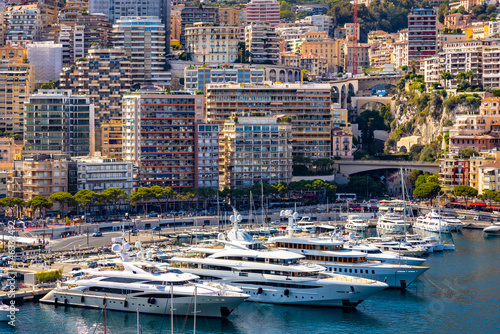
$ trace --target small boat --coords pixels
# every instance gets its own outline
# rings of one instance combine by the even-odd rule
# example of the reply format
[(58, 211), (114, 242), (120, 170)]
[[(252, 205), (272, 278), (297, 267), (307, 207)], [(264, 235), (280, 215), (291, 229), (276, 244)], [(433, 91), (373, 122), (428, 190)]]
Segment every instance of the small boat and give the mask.
[(500, 235), (500, 222), (499, 222), (494, 223), (494, 224), (483, 229), (483, 232), (487, 234), (488, 235)]
[(12, 308), (2, 303), (1, 305), (0, 303), (0, 322), (7, 322), (12, 321), (11, 317), (11, 312), (13, 312), (15, 316), (15, 314), (20, 311), (19, 310), (18, 308), (12, 307)]

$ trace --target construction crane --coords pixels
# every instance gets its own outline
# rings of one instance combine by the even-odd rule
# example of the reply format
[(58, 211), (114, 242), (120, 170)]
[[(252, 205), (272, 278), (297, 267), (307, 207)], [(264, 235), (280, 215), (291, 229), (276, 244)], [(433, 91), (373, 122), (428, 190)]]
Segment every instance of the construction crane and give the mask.
[(358, 11), (357, 4), (357, 0), (354, 0), (353, 3), (353, 36), (352, 57), (352, 61), (353, 71), (352, 69), (353, 76), (357, 74), (358, 74), (358, 30), (357, 17)]

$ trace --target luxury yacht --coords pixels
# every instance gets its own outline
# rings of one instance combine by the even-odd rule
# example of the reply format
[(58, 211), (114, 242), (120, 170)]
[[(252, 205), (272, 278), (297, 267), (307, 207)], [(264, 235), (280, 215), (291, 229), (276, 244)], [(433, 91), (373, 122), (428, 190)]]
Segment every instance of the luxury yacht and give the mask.
[(346, 223), (345, 228), (353, 231), (361, 232), (366, 231), (367, 227), (368, 229), (368, 224), (365, 223), (359, 216), (355, 215), (350, 215), (347, 220), (347, 225)]
[[(333, 238), (335, 237), (299, 238), (292, 235), (287, 236), (269, 238), (270, 247), (287, 250), (300, 254), (305, 256), (305, 260), (318, 264), (327, 268), (328, 272), (338, 273), (353, 276), (367, 278), (385, 282), (391, 287), (404, 289), (414, 281), (414, 280), (430, 268), (426, 267), (384, 263), (377, 261), (368, 261), (366, 253), (352, 250), (344, 248), (344, 241)], [(291, 212), (283, 212), (281, 214), (289, 217), (292, 216)], [(289, 224), (293, 224), (293, 219), (289, 219)]]
[(303, 216), (297, 223), (297, 227), (303, 232), (315, 233), (316, 231), (316, 229), (315, 222), (311, 220), (312, 219), (308, 216)]
[(424, 254), (430, 251), (426, 248), (422, 247), (414, 246), (410, 243), (406, 241), (382, 241), (384, 242), (373, 243), (372, 245), (378, 248), (383, 251), (389, 251), (394, 252), (400, 254), (404, 256), (416, 257), (420, 257)]
[(448, 223), (445, 219), (433, 210), (424, 216), (418, 217), (414, 227), (427, 231), (431, 232), (452, 233), (450, 232), (456, 228), (452, 223)]
[(362, 244), (356, 243), (349, 243), (344, 244), (344, 248), (365, 253), (367, 257), (367, 260), (374, 261), (379, 261), (383, 263), (393, 264), (397, 264), (416, 265), (418, 266), (423, 264), (426, 260), (422, 258), (404, 256), (395, 252), (385, 251), (386, 252), (381, 251), (378, 247), (371, 245), (363, 243)]
[(300, 262), (306, 257), (302, 255), (286, 251), (269, 249), (260, 242), (256, 241), (245, 231), (238, 228), (238, 214), (230, 217), (234, 224), (232, 230), (226, 235), (220, 233), (218, 240), (208, 245), (199, 245), (190, 248), (186, 254), (174, 256), (171, 260), (171, 267), (179, 269), (184, 272), (195, 274), (206, 280), (211, 280), (225, 283), (239, 287), (246, 293), (250, 295), (249, 301), (280, 304), (349, 307), (355, 307), (361, 302), (373, 294), (388, 287), (385, 283), (370, 279), (328, 273), (323, 266), (311, 263), (305, 264)]
[(458, 231), (462, 230), (465, 225), (465, 224), (461, 222), (461, 220), (455, 217), (450, 215), (442, 214), (441, 217), (449, 224), (452, 231), (454, 230), (458, 232)]
[(380, 216), (377, 223), (377, 229), (382, 229), (394, 233), (398, 233), (405, 232), (411, 225), (405, 222), (402, 216), (391, 213), (389, 213)]
[(148, 262), (129, 262), (126, 253), (131, 247), (127, 244), (116, 244), (111, 247), (115, 253), (119, 253), (123, 259), (114, 262), (114, 266), (107, 266), (82, 271), (82, 275), (72, 280), (61, 283), (54, 289), (41, 299), (41, 302), (67, 306), (75, 306), (93, 308), (103, 308), (105, 304), (108, 310), (157, 314), (163, 315), (167, 312), (182, 316), (194, 316), (194, 309), (193, 303), (196, 303), (196, 316), (209, 317), (226, 317), (240, 304), (248, 298), (248, 294), (243, 294), (239, 288), (210, 283), (198, 283), (198, 276), (174, 270), (165, 271)]

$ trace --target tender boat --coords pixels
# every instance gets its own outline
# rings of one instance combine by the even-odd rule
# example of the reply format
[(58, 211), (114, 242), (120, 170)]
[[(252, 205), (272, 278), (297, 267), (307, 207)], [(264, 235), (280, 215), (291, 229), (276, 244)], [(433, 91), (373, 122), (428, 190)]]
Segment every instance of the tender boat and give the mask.
[(359, 216), (355, 215), (350, 215), (347, 220), (347, 223), (344, 228), (354, 231), (358, 232), (362, 232), (367, 230), (368, 226)]
[(186, 316), (194, 316), (194, 310), (191, 305), (196, 297), (197, 312), (196, 316), (209, 317), (226, 317), (240, 304), (248, 298), (248, 294), (243, 294), (240, 289), (224, 285), (207, 283), (198, 283), (198, 276), (174, 270), (163, 271), (151, 263), (130, 263), (125, 253), (131, 248), (128, 244), (114, 244), (112, 250), (121, 255), (122, 259), (114, 262), (114, 266), (99, 267), (95, 269), (83, 270), (84, 275), (79, 276), (75, 279), (60, 284), (39, 301), (56, 305), (75, 306), (102, 309), (105, 304), (108, 310), (157, 314), (162, 315), (173, 307), (173, 315)]
[(500, 235), (500, 222), (499, 222), (494, 223), (494, 224), (483, 229), (483, 232), (487, 234), (488, 235)]
[(380, 229), (394, 233), (398, 233), (405, 232), (411, 225), (408, 223), (406, 223), (402, 216), (392, 213), (388, 213), (380, 216), (377, 223), (377, 229)]

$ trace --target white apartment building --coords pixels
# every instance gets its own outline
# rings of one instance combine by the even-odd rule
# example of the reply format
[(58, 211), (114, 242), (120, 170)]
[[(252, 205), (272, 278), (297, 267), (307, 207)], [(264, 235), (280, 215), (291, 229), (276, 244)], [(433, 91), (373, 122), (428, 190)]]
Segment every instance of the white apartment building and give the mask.
[(318, 27), (310, 25), (298, 25), (294, 26), (286, 25), (278, 25), (275, 29), (276, 34), (278, 35), (280, 39), (285, 41), (286, 47), (286, 51), (291, 52), (300, 51), (300, 46), (301, 48), (302, 43), (305, 39), (304, 37), (306, 33), (311, 32), (318, 31)]
[(63, 46), (60, 44), (56, 44), (53, 42), (35, 42), (27, 45), (27, 54), (29, 62), (34, 65), (35, 81), (37, 83), (42, 83), (59, 80), (59, 76), (62, 69)]
[(39, 41), (43, 25), (42, 16), (39, 9), (35, 8), (25, 8), (22, 6), (14, 7), (10, 12), (8, 30), (6, 38), (7, 42), (14, 46), (20, 45), (25, 46), (35, 41)]
[(325, 32), (331, 35), (334, 26), (333, 21), (333, 17), (326, 15), (313, 15), (305, 18), (299, 21), (301, 22), (309, 24), (318, 28), (317, 31)]
[(77, 161), (77, 177), (78, 191), (87, 189), (97, 192), (101, 192), (109, 188), (116, 188), (124, 190), (129, 196), (133, 190), (133, 166), (132, 162), (127, 162), (117, 161), (113, 159), (109, 159), (97, 157), (82, 157), (73, 159)]
[(246, 21), (249, 23), (268, 23), (271, 27), (275, 27), (276, 25), (280, 23), (280, 3), (275, 0), (251, 0), (246, 7)]
[[(465, 72), (472, 71), (475, 75), (471, 80), (473, 85), (481, 85), (482, 81), (481, 75), (483, 66), (483, 49), (486, 44), (486, 41), (474, 40), (464, 41), (453, 43), (449, 43), (443, 46), (443, 51), (438, 55), (442, 60), (441, 72), (449, 72), (455, 77), (460, 72)], [(454, 78), (446, 85), (451, 88), (455, 88), (457, 85), (457, 80)]]
[(441, 65), (440, 56), (435, 56), (433, 57), (429, 57), (423, 60), (420, 65), (421, 71), (423, 68), (424, 76), (424, 82), (429, 85), (432, 85), (432, 83), (436, 83), (441, 81)]
[(218, 63), (224, 62), (233, 63), (238, 57), (239, 27), (235, 26), (213, 26), (206, 23), (199, 22), (190, 27), (186, 26), (185, 30), (186, 46), (187, 53), (191, 55), (191, 60), (204, 63), (209, 63), (213, 62)]
[(249, 59), (251, 63), (259, 63), (276, 64), (279, 59), (279, 40), (273, 28), (269, 24), (263, 23), (251, 23), (245, 29), (245, 43), (246, 49), (250, 54)]

